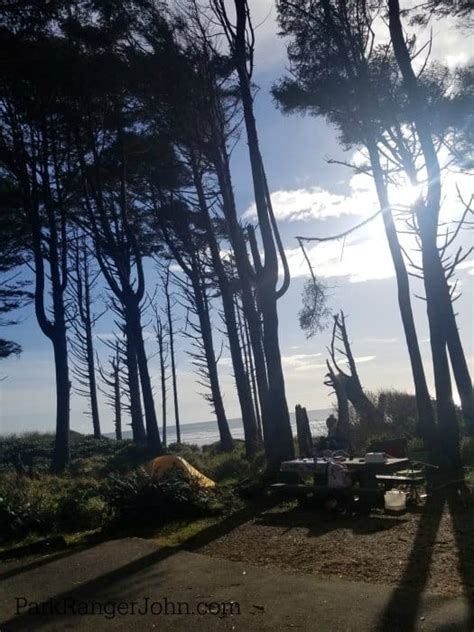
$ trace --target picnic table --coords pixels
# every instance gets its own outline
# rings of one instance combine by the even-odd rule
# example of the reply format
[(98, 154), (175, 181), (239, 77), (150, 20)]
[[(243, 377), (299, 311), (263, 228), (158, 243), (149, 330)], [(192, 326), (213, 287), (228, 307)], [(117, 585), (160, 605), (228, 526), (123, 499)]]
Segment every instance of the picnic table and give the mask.
[[(409, 458), (397, 458), (387, 457), (385, 461), (377, 463), (370, 462), (366, 462), (365, 458), (354, 457), (356, 458), (337, 458), (337, 461), (353, 472), (360, 472), (365, 471), (374, 476), (378, 474), (390, 473), (407, 468), (409, 465)], [(293, 472), (302, 474), (309, 473), (323, 473), (329, 462), (329, 458), (319, 457), (317, 459), (311, 458), (302, 458), (281, 462), (280, 472)]]
[(274, 485), (275, 491), (287, 492), (291, 496), (306, 497), (309, 492), (312, 497), (324, 497), (337, 495), (343, 497), (363, 497), (374, 506), (383, 500), (383, 492), (378, 483), (377, 476), (390, 474), (409, 467), (409, 459), (387, 457), (385, 461), (377, 463), (368, 462), (363, 458), (337, 458), (337, 462), (345, 466), (350, 471), (353, 480), (359, 484), (348, 488), (338, 489), (330, 488), (325, 483), (321, 484), (320, 479), (324, 479), (328, 465), (333, 459), (321, 457), (315, 458), (303, 458), (282, 462), (279, 472), (297, 474), (301, 476), (312, 474), (314, 478), (313, 486), (300, 483), (294, 484), (279, 483)]

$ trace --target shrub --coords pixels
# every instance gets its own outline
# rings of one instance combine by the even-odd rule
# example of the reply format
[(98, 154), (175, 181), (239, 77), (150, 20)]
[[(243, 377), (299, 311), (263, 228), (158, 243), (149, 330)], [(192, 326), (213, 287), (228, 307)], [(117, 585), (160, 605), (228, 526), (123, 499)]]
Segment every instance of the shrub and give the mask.
[(116, 521), (123, 522), (130, 522), (151, 520), (159, 522), (164, 522), (171, 518), (194, 515), (198, 515), (209, 509), (213, 495), (212, 491), (202, 488), (194, 481), (188, 478), (178, 470), (171, 470), (158, 480), (154, 480), (143, 468), (139, 469), (123, 477), (113, 475), (109, 476), (103, 491), (104, 496), (114, 513)]

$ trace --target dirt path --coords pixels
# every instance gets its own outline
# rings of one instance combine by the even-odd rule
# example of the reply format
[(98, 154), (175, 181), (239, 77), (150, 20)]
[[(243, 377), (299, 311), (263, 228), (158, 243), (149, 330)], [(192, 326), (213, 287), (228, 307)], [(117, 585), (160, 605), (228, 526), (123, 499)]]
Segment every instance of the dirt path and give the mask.
[(302, 510), (296, 506), (286, 505), (268, 510), (199, 549), (203, 553), (210, 556), (293, 572), (350, 580), (426, 589), (447, 595), (474, 594), (474, 507), (467, 512), (457, 511), (451, 515), (446, 505), (431, 501), (431, 505), (418, 508), (399, 517), (390, 517), (381, 512), (368, 517), (336, 516), (321, 512)]

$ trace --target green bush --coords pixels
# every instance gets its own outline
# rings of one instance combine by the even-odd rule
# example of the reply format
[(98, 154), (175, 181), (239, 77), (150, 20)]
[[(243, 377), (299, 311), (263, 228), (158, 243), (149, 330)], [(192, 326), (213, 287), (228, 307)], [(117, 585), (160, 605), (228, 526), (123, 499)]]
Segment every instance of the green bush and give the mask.
[(114, 513), (117, 522), (131, 522), (152, 520), (156, 522), (164, 522), (172, 518), (198, 515), (203, 513), (211, 507), (214, 492), (201, 487), (178, 470), (170, 470), (158, 481), (152, 478), (142, 467), (135, 471), (121, 477), (114, 475), (109, 476), (103, 491), (104, 497)]

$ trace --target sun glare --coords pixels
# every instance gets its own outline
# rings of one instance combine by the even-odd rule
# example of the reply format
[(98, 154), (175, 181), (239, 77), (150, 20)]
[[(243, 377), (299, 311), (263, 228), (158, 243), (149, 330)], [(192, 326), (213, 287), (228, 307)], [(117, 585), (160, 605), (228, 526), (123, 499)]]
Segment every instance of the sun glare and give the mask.
[(404, 206), (411, 207), (415, 203), (422, 193), (422, 186), (419, 184), (415, 185), (411, 184), (404, 184), (401, 186), (396, 188), (393, 197), (395, 203), (400, 206)]

